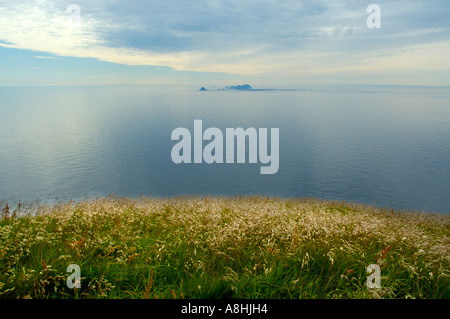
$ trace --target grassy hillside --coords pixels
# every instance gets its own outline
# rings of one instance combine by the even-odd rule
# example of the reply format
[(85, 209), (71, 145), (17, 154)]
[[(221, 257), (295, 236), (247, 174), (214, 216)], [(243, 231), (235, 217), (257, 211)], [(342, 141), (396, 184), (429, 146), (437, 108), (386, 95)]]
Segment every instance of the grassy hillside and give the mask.
[[(64, 202), (53, 206), (37, 205), (20, 206), (15, 211), (3, 202), (0, 226), (0, 298), (450, 298), (450, 215), (423, 214), (412, 212), (402, 212), (341, 202), (331, 202), (312, 199), (282, 199), (259, 197), (222, 198), (218, 197), (185, 197), (164, 199), (97, 198), (80, 202)], [(69, 289), (66, 285), (68, 264), (78, 264), (81, 270), (81, 289)], [(381, 288), (368, 288), (366, 284), (368, 274), (366, 269), (372, 263), (381, 267)]]

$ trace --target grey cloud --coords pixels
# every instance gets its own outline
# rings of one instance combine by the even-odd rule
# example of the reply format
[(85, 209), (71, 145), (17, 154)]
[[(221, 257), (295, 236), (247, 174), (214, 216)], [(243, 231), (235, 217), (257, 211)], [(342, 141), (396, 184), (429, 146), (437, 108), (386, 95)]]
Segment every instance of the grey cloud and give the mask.
[[(156, 52), (175, 52), (196, 50), (207, 51), (222, 51), (241, 49), (257, 46), (266, 46), (268, 50), (288, 50), (328, 48), (330, 50), (356, 50), (373, 49), (382, 45), (386, 47), (398, 47), (402, 45), (417, 44), (447, 39), (446, 30), (450, 29), (448, 4), (445, 0), (429, 1), (376, 1), (382, 7), (382, 28), (379, 33), (368, 29), (365, 24), (369, 14), (365, 9), (372, 1), (300, 1), (296, 0), (279, 2), (274, 1), (146, 1), (108, 1), (91, 3), (87, 1), (81, 5), (86, 8), (85, 12), (94, 15), (103, 23), (98, 26), (99, 35), (106, 44), (113, 47), (126, 47), (146, 49)], [(427, 29), (440, 28), (423, 34), (417, 31)], [(418, 36), (410, 37), (416, 30)], [(324, 34), (323, 29), (332, 30)]]

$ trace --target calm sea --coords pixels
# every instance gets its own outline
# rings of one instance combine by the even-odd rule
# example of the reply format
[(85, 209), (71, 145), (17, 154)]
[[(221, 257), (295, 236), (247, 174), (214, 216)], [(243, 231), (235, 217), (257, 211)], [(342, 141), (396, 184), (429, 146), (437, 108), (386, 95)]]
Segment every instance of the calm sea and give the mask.
[[(261, 91), (257, 92), (217, 91), (199, 92), (197, 88), (153, 87), (0, 87), (0, 200), (32, 201), (36, 199), (47, 201), (113, 194), (131, 196), (170, 196), (186, 194), (239, 195), (256, 194), (289, 197), (314, 197), (366, 203), (386, 207), (450, 213), (450, 88), (411, 88), (365, 87), (317, 88), (301, 91)], [(171, 148), (177, 142), (171, 141), (171, 131), (178, 127), (185, 127), (192, 131), (195, 119), (203, 120), (203, 128), (216, 127), (225, 132), (225, 128), (279, 128), (280, 157), (279, 171), (273, 175), (260, 175), (260, 164), (174, 164), (171, 159)]]

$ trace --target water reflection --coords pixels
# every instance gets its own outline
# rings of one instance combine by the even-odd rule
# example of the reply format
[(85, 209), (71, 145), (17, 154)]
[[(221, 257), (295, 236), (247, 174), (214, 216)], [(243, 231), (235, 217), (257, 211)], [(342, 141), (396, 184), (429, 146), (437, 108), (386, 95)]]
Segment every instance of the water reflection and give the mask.
[[(450, 212), (450, 125), (450, 92), (445, 89), (409, 89), (321, 90), (298, 92), (200, 92), (188, 89), (135, 87), (17, 88), (2, 87), (0, 91), (0, 199), (6, 199), (12, 196), (23, 200), (48, 199), (59, 197), (76, 198), (88, 195), (106, 195), (112, 193), (131, 196), (141, 195), (168, 196), (183, 194), (258, 194), (282, 196), (309, 196), (356, 201), (391, 207), (443, 212)], [(173, 143), (170, 139), (171, 131), (178, 127), (193, 128), (194, 119), (202, 119), (205, 127), (217, 127), (224, 131), (228, 127), (280, 127), (280, 169), (276, 175), (259, 175), (259, 164), (204, 164), (174, 165), (169, 157)]]

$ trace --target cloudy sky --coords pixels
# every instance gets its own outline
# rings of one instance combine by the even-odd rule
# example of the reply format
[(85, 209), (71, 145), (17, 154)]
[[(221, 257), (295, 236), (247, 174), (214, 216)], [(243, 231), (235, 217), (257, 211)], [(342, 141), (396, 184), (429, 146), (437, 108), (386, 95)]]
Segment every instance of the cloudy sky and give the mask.
[[(450, 85), (450, 0), (283, 0), (156, 0), (148, 1), (130, 0), (124, 1), (88, 0), (55, 1), (0, 0), (0, 85), (69, 85), (181, 83), (218, 84), (252, 83), (258, 85), (294, 86), (312, 84), (442, 85)], [(381, 12), (381, 28), (368, 28), (367, 20), (371, 13), (366, 10), (371, 3), (379, 5)]]

